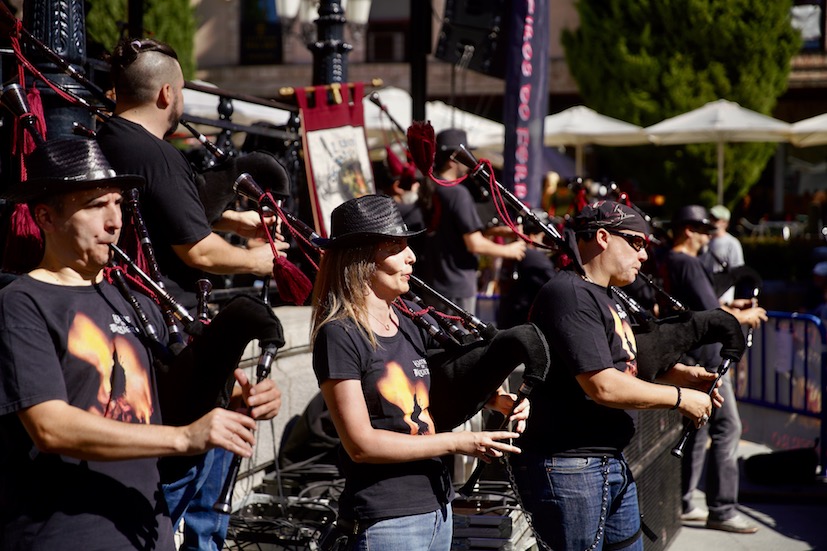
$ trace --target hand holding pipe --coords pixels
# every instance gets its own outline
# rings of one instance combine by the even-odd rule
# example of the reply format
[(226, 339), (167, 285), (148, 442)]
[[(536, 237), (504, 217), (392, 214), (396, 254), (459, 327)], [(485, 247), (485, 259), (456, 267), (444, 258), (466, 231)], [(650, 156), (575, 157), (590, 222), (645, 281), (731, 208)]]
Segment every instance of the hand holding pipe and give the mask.
[[(232, 497), (239, 472), (241, 464), (243, 458), (239, 455), (234, 455), (226, 478), (220, 494), (212, 509), (219, 513), (230, 514), (232, 510)], [(260, 383), (269, 377), (272, 364), (277, 354), (278, 346), (276, 343), (268, 343), (263, 348), (256, 367), (256, 384)], [(252, 412), (252, 408), (248, 408), (248, 414)]]
[(484, 163), (480, 163), (472, 153), (466, 149), (464, 145), (460, 145), (451, 157), (451, 159), (471, 169), (469, 176), (475, 179), (479, 178), (486, 183), (492, 183), (492, 185), (496, 185), (499, 191), (514, 209), (518, 211), (521, 215), (535, 224), (559, 246), (565, 247), (565, 243), (562, 236), (556, 228), (547, 224), (533, 211), (506, 188), (489, 173)]
[(242, 173), (236, 179), (233, 185), (233, 189), (236, 193), (260, 206), (263, 209), (268, 209), (277, 213), (281, 216), (305, 238), (309, 243), (315, 247), (313, 240), (320, 237), (313, 229), (290, 213), (280, 209), (271, 201), (250, 174), (246, 173)]
[[(536, 339), (542, 346), (544, 354), (528, 354), (532, 361), (526, 361), (522, 381), (517, 393), (517, 397), (509, 413), (505, 418), (500, 427), (501, 430), (506, 428), (510, 418), (520, 403), (529, 397), (535, 385), (542, 384), (546, 379), (550, 368), (551, 360), (548, 345), (544, 337), (542, 337), (538, 330)], [(458, 492), (462, 496), (467, 497), (471, 495), (481, 475), (485, 465), (484, 463), (479, 463), (468, 480)], [(540, 356), (545, 355), (544, 361), (534, 356)]]
[[(693, 431), (697, 430), (693, 425), (692, 421), (687, 418), (684, 422), (683, 431), (679, 441), (671, 451), (672, 455), (677, 458), (682, 458), (684, 455), (684, 449), (689, 437)], [(727, 372), (732, 362), (732, 358), (724, 358), (717, 370), (717, 376), (711, 385), (707, 393), (711, 398), (713, 393), (717, 387), (718, 383)]]

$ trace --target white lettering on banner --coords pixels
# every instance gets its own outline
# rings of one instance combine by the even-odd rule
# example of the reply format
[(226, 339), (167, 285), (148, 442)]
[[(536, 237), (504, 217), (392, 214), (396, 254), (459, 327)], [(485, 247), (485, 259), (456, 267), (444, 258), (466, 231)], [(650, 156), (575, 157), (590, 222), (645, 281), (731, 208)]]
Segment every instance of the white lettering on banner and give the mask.
[[(529, 130), (525, 124), (531, 119), (531, 109), (530, 104), (532, 89), (531, 84), (524, 84), (519, 91), (518, 97), (519, 101), (518, 110), (519, 121), (516, 130), (517, 142), (514, 153), (515, 164), (513, 181), (515, 196), (522, 199), (528, 195), (528, 186), (526, 182), (528, 175), (528, 163), (530, 159), (530, 152), (529, 147), (531, 142)], [(534, 17), (535, 5), (533, 0), (527, 0), (527, 15), (525, 19), (522, 36), (523, 44), (521, 48), (522, 59), (521, 66), (522, 75), (527, 78), (532, 76), (533, 47), (531, 43), (534, 37)]]

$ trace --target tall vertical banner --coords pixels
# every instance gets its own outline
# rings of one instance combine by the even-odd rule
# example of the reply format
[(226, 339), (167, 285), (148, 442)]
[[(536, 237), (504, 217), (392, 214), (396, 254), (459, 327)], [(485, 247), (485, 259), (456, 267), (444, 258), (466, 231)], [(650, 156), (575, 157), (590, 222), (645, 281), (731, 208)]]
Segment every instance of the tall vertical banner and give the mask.
[(511, 0), (512, 8), (503, 23), (508, 26), (509, 45), (506, 50), (506, 66), (504, 108), (505, 141), (504, 148), (503, 184), (512, 190), (516, 197), (532, 207), (540, 207), (543, 173), (543, 122), (547, 111), (548, 81), (549, 0)]

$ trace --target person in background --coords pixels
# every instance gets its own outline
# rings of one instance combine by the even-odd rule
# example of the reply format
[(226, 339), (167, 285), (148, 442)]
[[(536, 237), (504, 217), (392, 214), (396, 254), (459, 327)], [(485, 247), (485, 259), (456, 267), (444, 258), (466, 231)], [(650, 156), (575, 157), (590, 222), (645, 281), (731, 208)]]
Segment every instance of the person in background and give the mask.
[[(474, 314), (476, 310), (478, 256), (485, 255), (492, 257), (520, 260), (524, 257), (526, 246), (520, 238), (505, 244), (497, 244), (482, 233), (484, 226), (479, 216), (471, 193), (465, 185), (444, 186), (430, 182), (435, 186), (432, 207), (428, 223), (431, 234), (428, 252), (430, 283), (436, 290), (468, 312)], [(466, 166), (451, 158), (460, 146), (468, 144), (466, 132), (459, 129), (446, 129), (437, 134), (434, 169), (435, 176), (442, 180), (455, 180), (467, 174), (469, 170)]]
[[(446, 551), (451, 548), (452, 530), (451, 500), (454, 496), (449, 473), (440, 456), (456, 452), (488, 461), (506, 452), (519, 453), (507, 440), (518, 436), (528, 415), (528, 402), (521, 402), (511, 418), (518, 423), (515, 431), (469, 432), (438, 432), (429, 408), (431, 379), (426, 350), (439, 346), (408, 317), (398, 314), (392, 303), (409, 290), (409, 281), (416, 258), (406, 240), (422, 232), (407, 229), (393, 201), (386, 196), (368, 195), (344, 202), (331, 213), (331, 238), (317, 240), (325, 251), (314, 287), (312, 323), (313, 368), (341, 442), (340, 462), (346, 481), (340, 500), (337, 525), (351, 537), (349, 550), (377, 550)], [(496, 394), (490, 406), (508, 414), (514, 402), (514, 395)]]
[[(739, 240), (728, 231), (731, 215), (729, 209), (722, 205), (716, 205), (709, 210), (711, 223), (716, 227), (714, 231), (710, 236), (710, 240), (707, 248), (697, 257), (708, 271), (714, 274), (745, 265), (743, 249)], [(735, 290), (734, 286), (726, 290), (719, 298), (719, 303), (727, 305), (732, 303), (735, 299)]]
[[(723, 377), (719, 391), (724, 399), (723, 406), (715, 412), (708, 424), (693, 432), (687, 444), (687, 452), (682, 461), (682, 520), (690, 522), (704, 522), (707, 528), (746, 534), (757, 532), (758, 527), (748, 521), (737, 509), (739, 478), (736, 449), (743, 430), (730, 377)], [(667, 274), (666, 283), (668, 292), (693, 312), (720, 308), (732, 314), (741, 324), (756, 327), (767, 320), (766, 311), (750, 302), (742, 309), (721, 305), (713, 289), (711, 275), (701, 263), (698, 257), (703, 247), (709, 243), (711, 234), (718, 230), (704, 207), (697, 205), (688, 205), (679, 209), (672, 220), (673, 244), (665, 259)], [(720, 344), (709, 344), (690, 352), (683, 362), (699, 365), (714, 373), (720, 363)], [(692, 496), (700, 481), (708, 455), (709, 461), (706, 467), (706, 498), (708, 512), (693, 506)]]

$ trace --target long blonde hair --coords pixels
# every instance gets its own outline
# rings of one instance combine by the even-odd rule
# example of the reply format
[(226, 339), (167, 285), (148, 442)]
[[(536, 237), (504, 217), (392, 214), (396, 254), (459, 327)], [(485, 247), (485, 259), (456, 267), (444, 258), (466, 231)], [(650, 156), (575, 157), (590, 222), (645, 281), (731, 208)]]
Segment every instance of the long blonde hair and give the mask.
[(368, 285), (377, 270), (375, 260), (378, 248), (384, 241), (374, 241), (361, 246), (350, 248), (333, 248), (326, 250), (322, 258), (315, 282), (312, 300), (312, 314), (311, 343), (315, 342), (316, 337), (323, 326), (331, 321), (349, 318), (355, 322), (358, 328), (370, 342), (375, 349), (378, 345), (375, 336), (370, 327), (367, 306)]

